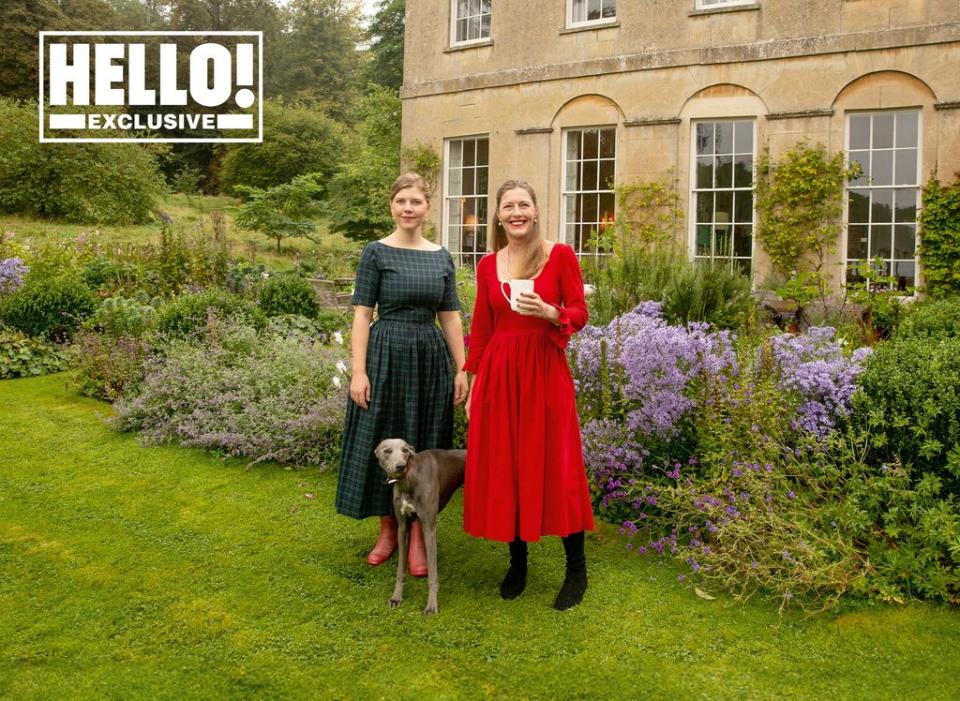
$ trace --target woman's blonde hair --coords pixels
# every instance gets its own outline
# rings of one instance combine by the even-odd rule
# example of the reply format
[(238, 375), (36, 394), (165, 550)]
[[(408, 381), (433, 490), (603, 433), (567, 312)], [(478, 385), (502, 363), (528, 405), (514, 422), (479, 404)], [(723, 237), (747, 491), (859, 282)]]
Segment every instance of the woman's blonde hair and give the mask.
[(398, 192), (403, 189), (413, 187), (419, 189), (429, 204), (432, 192), (431, 187), (427, 180), (417, 173), (413, 172), (407, 172), (396, 178), (391, 187), (390, 201), (392, 202)]
[[(520, 270), (511, 272), (521, 278), (530, 278), (536, 275), (548, 259), (544, 246), (538, 218), (534, 219), (532, 231), (525, 242), (526, 251), (520, 260)], [(504, 182), (498, 189), (496, 193), (496, 202), (493, 219), (491, 225), (494, 251), (498, 251), (508, 245), (508, 239), (506, 231), (499, 217), (499, 210), (502, 198), (506, 192), (515, 189), (522, 189), (529, 195), (534, 206), (539, 210), (535, 190), (527, 181), (511, 179)]]

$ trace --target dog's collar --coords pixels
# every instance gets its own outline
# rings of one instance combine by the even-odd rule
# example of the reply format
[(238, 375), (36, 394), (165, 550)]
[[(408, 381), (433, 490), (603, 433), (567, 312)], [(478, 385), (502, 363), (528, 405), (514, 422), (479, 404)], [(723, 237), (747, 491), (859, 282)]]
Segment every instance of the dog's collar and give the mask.
[(394, 485), (402, 480), (406, 478), (408, 470), (412, 460), (408, 460), (404, 467), (403, 471), (399, 477), (391, 478), (389, 476), (386, 482), (387, 485)]

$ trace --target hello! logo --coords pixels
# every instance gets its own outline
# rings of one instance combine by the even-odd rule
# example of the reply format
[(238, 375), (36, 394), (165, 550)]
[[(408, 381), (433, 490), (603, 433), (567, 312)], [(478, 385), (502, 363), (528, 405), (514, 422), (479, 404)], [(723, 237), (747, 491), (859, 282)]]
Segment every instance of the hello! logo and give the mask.
[(263, 58), (262, 31), (148, 31), (128, 32), (82, 31), (43, 31), (39, 37), (39, 134), (41, 142), (120, 142), (143, 141), (170, 142), (262, 142), (262, 90)]

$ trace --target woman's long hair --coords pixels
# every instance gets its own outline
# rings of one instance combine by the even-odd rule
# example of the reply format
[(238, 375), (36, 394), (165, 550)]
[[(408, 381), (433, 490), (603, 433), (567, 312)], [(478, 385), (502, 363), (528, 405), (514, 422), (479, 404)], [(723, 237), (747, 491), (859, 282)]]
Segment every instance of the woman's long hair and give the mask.
[(499, 212), (501, 201), (505, 193), (514, 189), (522, 189), (529, 195), (538, 212), (537, 218), (533, 223), (531, 231), (524, 242), (524, 252), (520, 257), (520, 269), (511, 271), (519, 279), (530, 278), (534, 277), (547, 261), (548, 257), (544, 249), (542, 236), (539, 223), (539, 208), (535, 191), (529, 183), (523, 180), (515, 180), (511, 179), (504, 182), (497, 190), (495, 209), (491, 223), (494, 251), (498, 251), (508, 245), (508, 237), (506, 231), (500, 221)]

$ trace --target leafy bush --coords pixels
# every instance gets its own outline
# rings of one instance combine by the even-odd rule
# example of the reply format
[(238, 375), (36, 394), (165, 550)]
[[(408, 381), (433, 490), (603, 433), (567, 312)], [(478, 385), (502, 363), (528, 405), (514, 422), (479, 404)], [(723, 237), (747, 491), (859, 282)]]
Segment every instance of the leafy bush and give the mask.
[(217, 331), (194, 342), (174, 341), (147, 362), (146, 378), (137, 396), (116, 403), (116, 425), (122, 430), (138, 430), (149, 441), (169, 441), (217, 450), (229, 455), (247, 457), (256, 462), (270, 460), (301, 465), (333, 464), (341, 436), (346, 390), (336, 387), (342, 375), (336, 366), (343, 349), (334, 350), (303, 339), (258, 335), (255, 329), (225, 322)]
[(0, 379), (41, 375), (61, 371), (67, 368), (72, 358), (72, 353), (68, 347), (52, 344), (38, 338), (32, 338), (22, 333), (0, 326)]
[(321, 310), (316, 319), (296, 314), (287, 314), (274, 316), (270, 318), (266, 328), (266, 333), (282, 337), (297, 337), (314, 341), (339, 345), (344, 345), (344, 331), (348, 326), (348, 318), (345, 312), (330, 310)]
[(73, 381), (74, 386), (82, 394), (113, 402), (136, 391), (144, 377), (144, 364), (149, 350), (146, 342), (138, 338), (126, 335), (117, 336), (90, 332), (81, 332), (76, 339), (78, 354)]
[(960, 180), (943, 187), (936, 179), (931, 179), (923, 189), (922, 208), (919, 215), (920, 241), (919, 255), (921, 260), (928, 292), (935, 298), (960, 293), (960, 267), (956, 264), (960, 254)]
[(149, 221), (156, 198), (163, 192), (163, 184), (150, 145), (119, 143), (39, 143), (37, 137), (37, 114), (35, 105), (0, 98), (0, 211), (44, 218), (55, 218), (80, 223), (130, 224)]
[(894, 339), (877, 347), (860, 379), (861, 390), (854, 398), (854, 415), (859, 428), (871, 431), (870, 458), (876, 463), (902, 463), (920, 478), (931, 475), (942, 481), (949, 492), (960, 494), (960, 337), (935, 339), (921, 336)]
[(220, 181), (223, 192), (234, 193), (238, 185), (266, 189), (291, 181), (297, 176), (313, 173), (319, 174), (318, 182), (328, 181), (343, 154), (343, 138), (340, 125), (319, 110), (296, 104), (285, 104), (279, 100), (268, 100), (264, 105), (264, 136), (262, 144), (232, 144), (227, 147), (221, 168)]
[(212, 289), (200, 292), (183, 294), (161, 307), (157, 314), (156, 327), (159, 332), (168, 336), (181, 337), (196, 333), (206, 327), (211, 313), (219, 320), (235, 320), (262, 329), (266, 324), (266, 317), (256, 304), (222, 289)]
[(297, 275), (274, 275), (261, 285), (259, 292), (259, 303), (262, 310), (269, 316), (274, 316), (286, 314), (294, 314), (312, 318), (316, 317), (319, 306), (319, 301), (313, 286), (307, 281)]
[(47, 277), (31, 274), (22, 287), (12, 294), (5, 295), (0, 302), (0, 321), (31, 336), (39, 336), (59, 340), (69, 337), (83, 319), (93, 313), (96, 303), (93, 293), (79, 278), (69, 274), (58, 277)]
[(286, 238), (301, 237), (314, 240), (313, 232), (317, 229), (314, 220), (319, 214), (320, 204), (317, 198), (323, 190), (316, 174), (298, 176), (289, 182), (274, 186), (266, 190), (258, 188), (243, 186), (242, 190), (250, 200), (241, 207), (236, 219), (237, 226), (242, 229), (259, 231), (276, 242), (276, 251), (280, 252), (281, 241)]
[(150, 305), (135, 299), (119, 297), (111, 297), (102, 301), (95, 312), (86, 322), (87, 327), (101, 332), (109, 337), (116, 338), (124, 336), (139, 338), (153, 325), (157, 311)]
[(896, 333), (896, 338), (922, 338), (939, 339), (960, 336), (960, 295), (941, 299), (933, 299), (915, 303), (901, 321)]
[(585, 276), (596, 288), (588, 299), (592, 322), (603, 325), (616, 317), (628, 312), (644, 301), (661, 302), (663, 315), (670, 323), (683, 324), (692, 321), (703, 321), (721, 328), (734, 328), (746, 318), (754, 305), (750, 295), (750, 279), (726, 265), (694, 263), (669, 246), (650, 249), (638, 241), (627, 240), (619, 247), (616, 255), (603, 259), (586, 259)]

